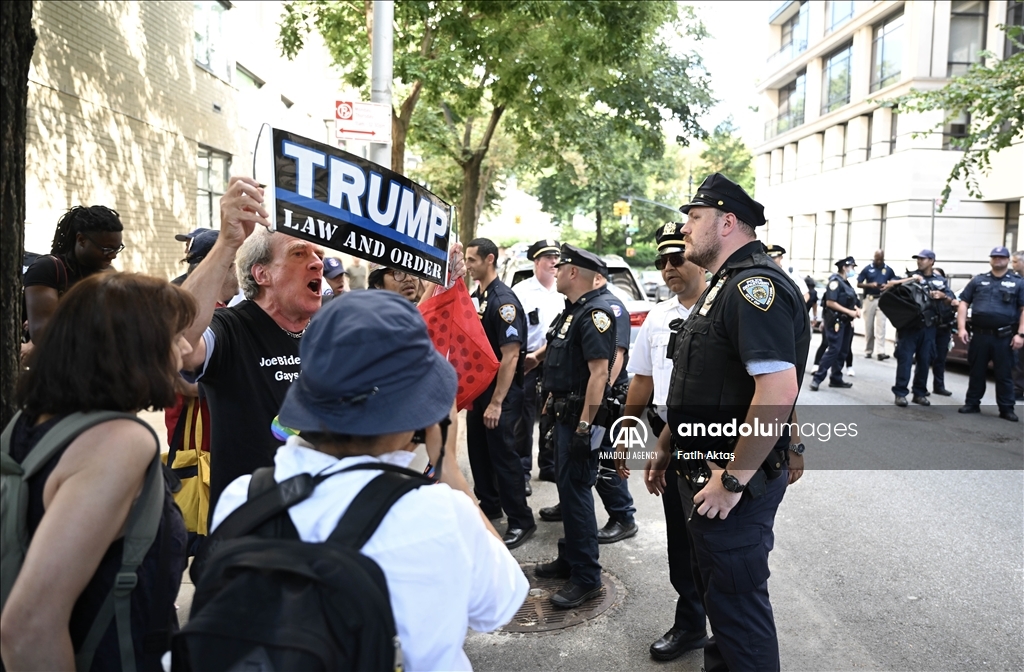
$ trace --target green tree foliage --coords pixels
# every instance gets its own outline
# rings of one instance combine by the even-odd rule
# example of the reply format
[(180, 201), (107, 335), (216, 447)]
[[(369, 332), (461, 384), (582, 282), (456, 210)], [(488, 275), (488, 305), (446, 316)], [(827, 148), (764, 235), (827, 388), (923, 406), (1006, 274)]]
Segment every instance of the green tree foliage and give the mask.
[[(402, 172), (406, 137), (425, 153), (447, 156), (463, 172), (459, 206), (462, 238), (472, 238), (486, 197), (485, 161), (502, 123), (519, 156), (535, 162), (594, 134), (594, 119), (606, 118), (617, 134), (635, 138), (648, 156), (658, 156), (663, 148), (662, 123), (674, 117), (689, 136), (701, 132), (694, 117), (705, 103), (707, 83), (691, 66), (691, 58), (674, 54), (668, 45), (693, 34), (679, 22), (676, 2), (575, 2), (568, 0), (452, 0), (443, 2), (404, 0), (395, 5), (394, 70), (396, 99), (402, 100), (395, 110), (393, 167)], [(313, 2), (301, 0), (287, 3), (280, 40), (284, 54), (298, 53), (309, 30), (318, 30), (350, 85), (366, 89), (372, 12), (371, 2)], [(426, 109), (414, 116), (421, 101)]]
[(721, 173), (741, 186), (752, 195), (754, 190), (755, 174), (752, 155), (749, 149), (737, 134), (731, 116), (717, 126), (713, 132), (706, 140), (706, 149), (700, 153), (701, 162), (699, 173), (705, 176), (717, 172)]
[[(940, 89), (929, 91), (911, 90), (909, 94), (881, 103), (888, 107), (898, 107), (901, 112), (923, 112), (943, 110), (946, 117), (931, 130), (940, 132), (944, 124), (966, 112), (971, 116), (967, 134), (963, 137), (950, 139), (950, 145), (964, 152), (952, 168), (942, 193), (942, 206), (948, 200), (954, 180), (964, 180), (969, 194), (975, 198), (983, 198), (978, 182), (978, 173), (986, 174), (991, 168), (990, 156), (1024, 138), (1024, 51), (1019, 50), (1008, 58), (1001, 60), (990, 52), (982, 52), (983, 61), (972, 65), (966, 74), (954, 78)], [(1021, 27), (1000, 25), (1012, 42), (1020, 49), (1024, 49)]]

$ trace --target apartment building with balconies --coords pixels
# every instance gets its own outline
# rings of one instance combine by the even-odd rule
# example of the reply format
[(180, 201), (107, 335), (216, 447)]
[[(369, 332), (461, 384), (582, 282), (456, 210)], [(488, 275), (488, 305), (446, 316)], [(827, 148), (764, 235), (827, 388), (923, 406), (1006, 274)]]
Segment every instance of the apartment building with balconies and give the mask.
[(944, 113), (909, 114), (878, 104), (914, 89), (937, 89), (981, 59), (983, 49), (1005, 59), (1017, 49), (997, 26), (1024, 24), (1024, 4), (1013, 0), (809, 1), (790, 0), (779, 5), (768, 21), (770, 49), (759, 84), (765, 121), (764, 142), (756, 148), (756, 198), (766, 206), (767, 228), (760, 236), (767, 242), (785, 246), (795, 271), (821, 278), (831, 272), (834, 260), (852, 255), (865, 264), (878, 247), (886, 250), (887, 261), (899, 272), (914, 265), (910, 257), (923, 248), (933, 248), (946, 273), (975, 273), (987, 268), (987, 253), (997, 244), (1019, 249), (1020, 207), (1024, 196), (1024, 141), (994, 154), (990, 173), (979, 180), (983, 198), (970, 198), (962, 181), (954, 183), (950, 203), (940, 212), (935, 206), (960, 152), (950, 148), (950, 138), (964, 134), (970, 118), (947, 119)]

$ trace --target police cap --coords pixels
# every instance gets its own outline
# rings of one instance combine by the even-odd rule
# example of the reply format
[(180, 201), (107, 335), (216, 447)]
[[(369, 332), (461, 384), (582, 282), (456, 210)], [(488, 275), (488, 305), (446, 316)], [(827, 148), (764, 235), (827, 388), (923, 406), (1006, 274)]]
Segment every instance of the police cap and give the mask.
[(786, 254), (786, 249), (782, 246), (772, 244), (774, 245), (767, 245), (765, 249), (767, 256), (774, 258), (782, 256)]
[(681, 231), (683, 224), (674, 222), (670, 222), (665, 224), (656, 231), (657, 250), (659, 255), (665, 255), (684, 251), (685, 245)]
[(765, 225), (764, 206), (751, 198), (742, 187), (719, 173), (714, 173), (703, 181), (690, 203), (684, 205), (679, 209), (686, 215), (692, 207), (702, 206), (715, 208), (724, 212), (731, 212), (740, 220), (750, 226), (755, 227)]
[(856, 267), (857, 265), (854, 258), (852, 256), (848, 256), (835, 262), (835, 266), (840, 269), (846, 266), (852, 266)]
[(560, 252), (560, 259), (557, 266), (568, 265), (573, 265), (583, 269), (594, 271), (603, 275), (607, 274), (607, 266), (605, 262), (597, 256), (592, 253), (577, 247), (567, 244), (562, 244)]
[(527, 258), (532, 261), (535, 260), (541, 256), (548, 255), (558, 256), (560, 246), (557, 240), (538, 240), (527, 249)]
[(1009, 257), (1010, 255), (1008, 248), (1002, 246), (998, 246), (993, 248), (989, 256), (992, 257)]

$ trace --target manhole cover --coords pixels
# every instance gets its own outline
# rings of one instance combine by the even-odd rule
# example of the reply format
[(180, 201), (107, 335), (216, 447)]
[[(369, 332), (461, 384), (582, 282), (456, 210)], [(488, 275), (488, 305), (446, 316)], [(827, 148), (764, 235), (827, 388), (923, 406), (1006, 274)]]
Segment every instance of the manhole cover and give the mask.
[(530, 582), (530, 590), (524, 603), (510, 622), (500, 629), (507, 632), (541, 632), (566, 628), (593, 618), (609, 609), (615, 602), (621, 591), (621, 585), (617, 578), (607, 572), (602, 571), (602, 588), (600, 594), (574, 609), (561, 609), (553, 606), (549, 598), (564, 585), (565, 579), (536, 578), (533, 571), (535, 563), (521, 565)]

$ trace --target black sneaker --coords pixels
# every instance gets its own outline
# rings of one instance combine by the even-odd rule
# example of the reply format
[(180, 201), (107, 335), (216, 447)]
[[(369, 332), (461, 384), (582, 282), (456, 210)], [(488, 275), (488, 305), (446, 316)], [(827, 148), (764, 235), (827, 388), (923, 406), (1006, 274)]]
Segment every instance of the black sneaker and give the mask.
[(980, 407), (973, 405), (966, 404), (959, 408), (957, 413), (966, 414), (980, 413)]
[(947, 389), (943, 387), (944, 388), (938, 388), (933, 390), (934, 394), (947, 397), (952, 396), (952, 392)]
[(565, 609), (578, 607), (588, 600), (598, 596), (600, 594), (602, 586), (598, 585), (595, 587), (581, 587), (569, 580), (561, 589), (550, 598), (551, 603), (556, 607)]
[(1015, 413), (1011, 410), (1004, 410), (999, 413), (999, 418), (1013, 422), (1019, 422), (1018, 418)]
[(848, 382), (844, 381), (834, 382), (830, 381), (828, 386), (831, 388), (853, 388), (853, 383)]
[(895, 404), (899, 407), (908, 407), (908, 401), (905, 396), (895, 396)]
[(884, 361), (890, 358), (890, 356), (886, 354), (879, 354), (876, 358), (880, 361)]
[(812, 379), (812, 380), (809, 387), (811, 391), (817, 391), (819, 390), (819, 386), (820, 384)]
[(924, 406), (930, 406), (930, 400), (925, 396), (913, 395), (912, 400), (913, 403)]
[(547, 563), (539, 563), (535, 566), (534, 573), (537, 577), (542, 578), (568, 579), (571, 574), (571, 568), (568, 562), (561, 559), (557, 559)]

